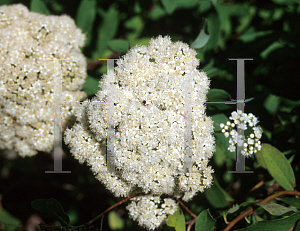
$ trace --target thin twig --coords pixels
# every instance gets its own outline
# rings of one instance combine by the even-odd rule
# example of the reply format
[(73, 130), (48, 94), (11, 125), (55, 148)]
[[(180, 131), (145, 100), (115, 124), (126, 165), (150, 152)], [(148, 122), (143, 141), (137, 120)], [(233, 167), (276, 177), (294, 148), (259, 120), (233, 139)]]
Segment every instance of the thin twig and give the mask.
[[(300, 192), (296, 191), (282, 191), (270, 196), (259, 202), (259, 203), (264, 204), (274, 199), (283, 195), (296, 195), (300, 197)], [(228, 224), (228, 226), (222, 231), (229, 231), (236, 223), (244, 218), (250, 214), (255, 210), (251, 207), (237, 217)]]
[(85, 225), (89, 225), (91, 224), (105, 214), (111, 210), (119, 205), (120, 205), (126, 202), (132, 198), (145, 195), (147, 194), (141, 193), (137, 194), (136, 194), (129, 196), (125, 199), (115, 204), (108, 208), (96, 217), (94, 218), (90, 221), (86, 223), (85, 224)]
[(191, 220), (186, 222), (186, 224), (189, 224), (187, 228), (187, 231), (190, 231), (192, 226), (193, 226), (197, 219), (197, 217), (195, 217), (195, 218)]
[(197, 218), (197, 214), (196, 216), (192, 211), (190, 211), (188, 207), (186, 207), (180, 199), (175, 197), (174, 195), (173, 198), (175, 198), (179, 203), (192, 217)]
[(249, 190), (249, 194), (250, 193), (254, 191), (260, 187), (264, 184), (264, 180), (262, 180), (252, 188)]

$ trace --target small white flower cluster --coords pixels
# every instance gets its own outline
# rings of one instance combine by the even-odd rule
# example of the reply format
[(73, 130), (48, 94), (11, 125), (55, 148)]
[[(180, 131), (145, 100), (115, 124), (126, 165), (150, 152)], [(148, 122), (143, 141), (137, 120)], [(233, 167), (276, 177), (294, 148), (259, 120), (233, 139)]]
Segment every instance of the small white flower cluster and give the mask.
[[(54, 139), (54, 104), (59, 102), (54, 102), (54, 87), (55, 85), (54, 62), (51, 58), (66, 59), (62, 61), (62, 100), (71, 101), (78, 101), (86, 98), (86, 93), (81, 90), (87, 75), (85, 58), (79, 49), (84, 45), (85, 36), (76, 26), (73, 19), (68, 16), (47, 16), (29, 11), (24, 5), (20, 4), (6, 6), (0, 6), (0, 149), (14, 149), (21, 156), (30, 156), (35, 155), (38, 151), (49, 152), (53, 149)], [(72, 116), (72, 106), (63, 106), (62, 119), (63, 130)]]
[[(137, 46), (133, 48), (124, 56), (117, 61), (114, 82), (109, 82), (109, 76), (105, 74), (100, 84), (100, 90), (92, 101), (80, 106), (76, 112), (77, 122), (71, 129), (67, 129), (65, 135), (65, 142), (69, 145), (71, 152), (80, 163), (87, 162), (98, 179), (116, 196), (128, 196), (137, 190), (151, 195), (160, 196), (164, 194), (182, 197), (186, 201), (190, 200), (198, 191), (202, 192), (212, 184), (212, 177), (213, 169), (207, 165), (215, 150), (215, 142), (213, 134), (213, 122), (205, 113), (205, 107), (206, 95), (209, 89), (209, 81), (205, 72), (197, 70), (200, 61), (196, 58), (196, 52), (186, 44), (181, 42), (172, 43), (170, 37), (159, 37), (151, 40), (149, 46)], [(114, 84), (115, 88), (114, 99), (114, 125), (115, 131), (114, 154), (116, 169), (123, 173), (101, 173), (107, 170), (106, 162), (107, 118), (107, 106), (109, 87)], [(187, 76), (191, 79), (190, 97), (192, 102), (191, 127), (192, 173), (178, 173), (183, 171), (185, 160), (185, 144), (184, 140), (185, 126), (185, 88)], [(142, 202), (130, 206), (130, 214), (147, 228), (158, 227), (166, 217), (160, 212), (150, 215), (143, 210), (144, 200), (148, 200), (147, 205), (155, 203), (145, 197)], [(172, 213), (175, 209), (167, 210), (167, 205), (160, 208), (165, 210), (165, 214)], [(143, 211), (137, 215), (134, 211)], [(191, 63), (188, 69), (187, 63)]]
[(145, 226), (148, 228), (153, 230), (162, 224), (166, 222), (167, 216), (176, 212), (177, 206), (176, 202), (172, 199), (166, 198), (162, 201), (160, 196), (147, 195), (143, 196), (136, 197), (131, 199), (132, 202), (126, 207), (130, 215), (133, 219), (138, 221), (140, 226)]
[[(232, 112), (229, 118), (234, 122), (227, 121), (226, 124), (221, 123), (220, 126), (222, 132), (226, 138), (230, 136), (232, 137), (229, 140), (230, 145), (228, 149), (231, 153), (236, 151), (236, 144), (240, 147), (243, 146), (243, 150), (241, 152), (245, 157), (249, 157), (254, 153), (261, 150), (261, 143), (260, 139), (262, 135), (262, 130), (260, 126), (256, 126), (259, 121), (252, 113), (247, 114), (242, 112), (240, 109), (236, 111)], [(243, 130), (247, 130), (247, 125), (252, 128), (253, 132), (248, 136), (250, 137), (245, 138), (237, 132), (237, 128)]]

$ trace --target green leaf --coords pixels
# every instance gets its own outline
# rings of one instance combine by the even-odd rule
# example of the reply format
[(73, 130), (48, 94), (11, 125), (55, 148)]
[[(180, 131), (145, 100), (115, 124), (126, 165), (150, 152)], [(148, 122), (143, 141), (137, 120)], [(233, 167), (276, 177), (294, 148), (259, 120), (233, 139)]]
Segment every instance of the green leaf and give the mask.
[(142, 32), (144, 28), (144, 24), (145, 24), (143, 20), (140, 16), (134, 16), (127, 20), (124, 24), (125, 26), (130, 32), (128, 32), (127, 36), (130, 43), (132, 43), (132, 39), (133, 40), (139, 37)]
[(108, 221), (109, 227), (113, 230), (121, 230), (123, 229), (125, 224), (123, 219), (114, 211), (110, 211), (108, 214)]
[(228, 150), (229, 144), (229, 137), (226, 138), (223, 133), (215, 133), (216, 141), (216, 151), (214, 155), (226, 155), (226, 156), (231, 158), (232, 160), (236, 160), (236, 154), (235, 152), (231, 152)]
[[(227, 105), (222, 101), (231, 101), (231, 97), (229, 93), (224, 90), (220, 89), (210, 89), (207, 95), (207, 101), (209, 101), (206, 105), (210, 106), (209, 107), (209, 109), (224, 110), (228, 110), (226, 109), (232, 108), (232, 105)], [(220, 103), (224, 103), (222, 104), (209, 104), (209, 102)]]
[(265, 158), (264, 158), (262, 154), (261, 156), (261, 152), (256, 152), (258, 153), (254, 153), (255, 156), (258, 163), (262, 168), (267, 169), (267, 164), (266, 166)]
[(181, 210), (179, 205), (177, 202), (177, 208), (176, 212), (172, 215), (169, 215), (167, 221), (167, 225), (171, 227), (175, 227), (175, 230), (178, 231), (185, 231), (185, 219), (184, 215)]
[(140, 4), (137, 0), (134, 5), (134, 13), (136, 14), (140, 14), (142, 11), (142, 9)]
[(277, 4), (282, 5), (294, 4), (299, 3), (298, 0), (272, 0), (273, 2)]
[(221, 211), (221, 215), (222, 214), (224, 219), (227, 224), (228, 224), (226, 216), (229, 214), (233, 214), (237, 212), (238, 211), (242, 211), (248, 208), (250, 204), (254, 204), (256, 202), (252, 201), (254, 202), (245, 202), (239, 205), (238, 204), (234, 205), (229, 209)]
[(155, 21), (156, 20), (157, 20), (162, 17), (166, 15), (166, 14), (162, 7), (158, 5), (155, 5), (154, 7), (149, 13), (150, 18)]
[(266, 167), (266, 168), (270, 174), (278, 183), (282, 187), (287, 190), (293, 190), (295, 185), (295, 176), (292, 168), (290, 164), (284, 155), (277, 149), (269, 144), (264, 143), (263, 142), (261, 151), (257, 152), (255, 155), (259, 163), (262, 167)]
[(228, 38), (232, 32), (232, 25), (230, 19), (232, 12), (232, 8), (236, 8), (237, 7), (233, 7), (229, 4), (222, 4), (218, 2), (217, 4), (213, 4), (218, 14), (220, 21), (220, 28), (224, 33), (225, 38)]
[(300, 100), (296, 101), (285, 98), (281, 98), (280, 111), (284, 112), (291, 113), (291, 112), (295, 107), (300, 106)]
[(104, 18), (100, 27), (99, 34), (101, 40), (109, 40), (113, 38), (116, 35), (119, 23), (119, 13), (112, 5), (105, 14)]
[(208, 41), (210, 37), (210, 35), (208, 33), (207, 28), (208, 24), (206, 19), (205, 18), (202, 24), (201, 29), (201, 30), (198, 36), (194, 42), (192, 43), (191, 48), (195, 48), (198, 49), (204, 47), (205, 45)]
[(212, 2), (210, 1), (199, 1), (199, 6), (198, 10), (200, 13), (204, 13), (209, 10), (212, 6)]
[(48, 9), (45, 3), (43, 2), (45, 1), (39, 0), (31, 0), (30, 6), (30, 10), (35, 12), (47, 15), (50, 15), (51, 13)]
[(283, 202), (292, 206), (300, 209), (300, 198), (285, 197), (283, 198), (277, 198), (278, 200), (283, 201)]
[(220, 89), (210, 89), (207, 95), (208, 101), (216, 102), (225, 101), (231, 101), (231, 97), (229, 93), (224, 90)]
[(229, 214), (234, 213), (240, 209), (239, 205), (237, 204), (235, 205), (233, 205), (233, 207), (229, 209), (227, 213)]
[(261, 52), (260, 55), (264, 60), (268, 58), (268, 57), (274, 50), (282, 48), (284, 49), (285, 46), (281, 43), (278, 41), (274, 41), (273, 43), (269, 45), (266, 49)]
[(272, 115), (274, 115), (277, 111), (280, 104), (281, 98), (275, 95), (271, 94), (265, 99), (264, 106), (268, 112)]
[[(215, 9), (213, 9), (209, 11), (209, 13), (206, 18), (208, 23), (208, 33), (210, 36), (209, 40), (203, 48), (199, 50), (197, 50), (198, 55), (196, 57), (201, 59), (201, 62), (206, 62), (205, 59), (206, 53), (209, 51), (215, 50), (217, 47), (218, 42), (221, 36), (220, 25), (220, 20), (217, 13)], [(228, 108), (228, 107), (224, 105), (224, 106)]]
[(112, 50), (124, 53), (128, 51), (129, 46), (129, 42), (125, 40), (119, 39), (114, 39), (116, 40), (112, 40), (108, 42), (109, 49), (110, 47)]
[(224, 210), (220, 211), (220, 213), (223, 217), (224, 220), (226, 224), (230, 224), (229, 223), (227, 220), (227, 215), (229, 214), (233, 214), (240, 210), (241, 209), (239, 205), (237, 203), (236, 205), (232, 205), (234, 206), (229, 209)]
[(220, 36), (220, 20), (216, 11), (212, 11), (207, 17), (208, 27), (208, 33), (210, 36), (210, 38), (205, 47), (207, 50), (215, 48), (219, 40)]
[(254, 224), (249, 227), (243, 229), (235, 230), (238, 231), (276, 231), (287, 230), (291, 228), (298, 219), (300, 219), (300, 212), (298, 212), (286, 218), (284, 218), (268, 221), (260, 221)]
[(272, 215), (279, 216), (283, 215), (284, 214), (290, 212), (297, 212), (297, 209), (293, 208), (289, 208), (275, 203), (271, 203), (263, 204), (258, 203), (257, 205), (261, 207)]
[(299, 223), (295, 230), (292, 231), (300, 231), (300, 226)]
[(103, 54), (111, 50), (108, 50), (108, 42), (113, 38), (114, 38), (117, 32), (119, 23), (119, 14), (118, 10), (115, 9), (113, 5), (108, 9), (107, 13), (100, 8), (98, 10), (99, 13), (102, 18), (102, 22), (98, 27), (98, 32), (97, 49), (93, 52), (92, 57), (93, 59), (97, 59), (102, 58), (100, 59), (109, 58)]
[(246, 43), (252, 42), (257, 39), (261, 37), (263, 37), (267, 35), (269, 35), (275, 32), (272, 31), (274, 30), (257, 31), (256, 31), (254, 27), (252, 27), (248, 29), (243, 35), (239, 37), (239, 41), (240, 40)]
[(18, 229), (22, 224), (22, 222), (18, 219), (16, 218), (8, 212), (3, 208), (1, 206), (0, 211), (0, 227), (2, 227), (4, 231), (5, 230), (10, 231), (14, 231)]
[(70, 220), (68, 216), (64, 211), (62, 206), (61, 205), (56, 199), (52, 198), (50, 199), (37, 199), (31, 202), (31, 205), (33, 209), (39, 210), (42, 215), (43, 216), (54, 219), (60, 222), (60, 224), (64, 227), (66, 227), (70, 222)]
[(168, 14), (171, 14), (175, 11), (176, 7), (176, 1), (174, 0), (161, 0), (161, 2), (165, 9)]
[(96, 8), (97, 10), (96, 4), (96, 0), (81, 0), (80, 4), (77, 10), (76, 19), (76, 25), (80, 28), (81, 28), (83, 33), (91, 32), (90, 31), (94, 23), (95, 18), (96, 14)]
[(166, 224), (170, 227), (175, 227), (176, 221), (177, 211), (173, 214), (168, 216), (167, 223)]
[(12, 0), (2, 0), (0, 4), (1, 5), (8, 5), (12, 3), (14, 1)]
[[(232, 26), (233, 26), (231, 19), (234, 17), (237, 18), (241, 26), (244, 28), (251, 22), (251, 20), (254, 16), (253, 8), (247, 7), (246, 9), (246, 5), (241, 3), (229, 4), (224, 4), (219, 0), (217, 1), (213, 1), (213, 4), (218, 14), (220, 21), (220, 29), (223, 33), (223, 36), (226, 40), (232, 36), (233, 30)], [(239, 28), (236, 29), (242, 30)]]
[(209, 209), (205, 209), (207, 210), (202, 211), (198, 216), (196, 220), (195, 227), (195, 231), (213, 231), (216, 220), (212, 218), (210, 212), (209, 214)]
[(225, 123), (230, 119), (223, 113), (219, 114), (216, 114), (212, 116), (212, 120), (214, 121), (214, 130), (217, 131), (221, 131), (220, 124), (222, 123), (226, 124)]
[(220, 151), (220, 147), (216, 148), (219, 150), (215, 152), (213, 156), (213, 158), (217, 166), (219, 167), (223, 166), (226, 162), (228, 158), (228, 157), (221, 149)]
[(93, 78), (95, 77), (88, 76), (85, 81), (85, 82), (83, 86), (83, 90), (88, 94), (86, 95), (90, 96), (94, 95), (100, 90), (98, 86), (99, 84), (99, 79)]
[(191, 8), (197, 5), (198, 4), (198, 0), (161, 0), (161, 2), (165, 9), (168, 14), (172, 14), (176, 9), (185, 8)]
[(207, 76), (209, 76), (209, 78), (212, 78), (220, 75), (221, 74), (227, 72), (224, 70), (222, 70), (216, 67), (214, 67), (214, 61), (213, 59), (211, 60), (210, 61), (207, 65), (206, 64), (202, 70), (205, 72), (206, 72)]
[(216, 178), (213, 173), (213, 184), (211, 187), (204, 190), (205, 195), (210, 204), (214, 206), (216, 208), (220, 209), (224, 208), (228, 206), (227, 201), (233, 201), (233, 200), (227, 193), (219, 184), (216, 179)]
[(144, 38), (133, 39), (130, 41), (130, 45), (133, 46), (137, 45), (139, 46), (143, 45), (148, 46), (151, 39), (152, 38), (146, 37), (142, 37)]
[(65, 9), (61, 2), (51, 1), (51, 6), (55, 12), (59, 13), (63, 13), (63, 12)]

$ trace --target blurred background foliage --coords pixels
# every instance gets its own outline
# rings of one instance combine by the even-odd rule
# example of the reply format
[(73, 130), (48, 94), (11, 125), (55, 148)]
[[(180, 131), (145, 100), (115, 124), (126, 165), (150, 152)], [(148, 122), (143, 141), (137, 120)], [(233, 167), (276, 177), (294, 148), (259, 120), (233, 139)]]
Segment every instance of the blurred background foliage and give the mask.
[[(22, 3), (31, 10), (48, 15), (59, 15), (66, 14), (72, 17), (78, 26), (87, 36), (86, 45), (82, 50), (88, 61), (88, 77), (84, 87), (90, 99), (98, 90), (98, 83), (106, 69), (106, 62), (98, 59), (117, 58), (125, 54), (130, 47), (141, 44), (147, 45), (150, 39), (159, 35), (169, 35), (173, 41), (183, 41), (195, 48), (201, 61), (200, 68), (204, 70), (211, 79), (211, 90), (208, 96), (208, 100), (216, 101), (236, 99), (236, 63), (228, 58), (253, 58), (253, 61), (245, 61), (245, 85), (246, 99), (254, 98), (245, 104), (245, 112), (257, 116), (264, 131), (262, 141), (275, 147), (288, 159), (296, 177), (296, 184), (299, 191), (300, 133), (300, 83), (299, 79), (300, 67), (299, 63), (300, 57), (300, 0), (294, 0), (166, 0), (149, 0), (144, 1), (132, 0), (63, 0), (26, 0), (22, 1), (8, 0), (0, 0), (0, 5)], [(121, 199), (113, 197), (94, 177), (87, 166), (79, 164), (70, 154), (67, 147), (64, 147), (63, 169), (72, 171), (72, 174), (45, 174), (44, 171), (53, 170), (53, 157), (44, 153), (40, 153), (34, 157), (19, 158), (14, 152), (1, 151), (0, 156), (1, 163), (0, 192), (2, 203), (0, 207), (0, 224), (10, 217), (12, 225), (10, 230), (15, 230), (22, 225), (19, 230), (23, 230), (35, 221), (40, 220), (39, 213), (29, 205), (32, 200), (42, 198), (55, 198), (60, 201), (71, 220), (71, 225), (78, 225), (88, 221)], [(254, 174), (232, 174), (227, 172), (235, 170), (235, 154), (228, 151), (228, 140), (221, 134), (216, 133), (217, 143), (217, 150), (210, 163), (215, 170), (213, 187), (202, 194), (197, 195), (191, 202), (187, 203), (189, 208), (197, 215), (203, 210), (209, 208), (213, 217), (217, 219), (216, 230), (222, 230), (226, 225), (222, 217), (226, 210), (235, 204), (250, 203), (257, 199), (265, 198), (274, 191), (283, 190), (270, 173), (254, 156), (246, 160), (246, 170), (253, 170)], [(137, 223), (129, 219), (124, 204), (115, 209), (104, 219), (103, 230), (144, 230)], [(207, 105), (207, 114), (213, 117), (216, 123), (224, 122), (231, 112), (236, 109), (234, 105)], [(248, 217), (251, 223), (264, 219), (272, 220), (281, 217), (264, 212), (264, 208), (258, 208), (255, 216)], [(233, 230), (251, 225), (243, 219)], [(229, 222), (240, 213), (227, 213)], [(43, 221), (49, 224), (55, 221), (42, 217)], [(260, 181), (262, 186), (251, 191)], [(185, 219), (190, 220), (191, 216), (185, 212)], [(163, 230), (176, 230), (164, 226)], [(100, 221), (96, 221), (95, 226), (100, 227)]]

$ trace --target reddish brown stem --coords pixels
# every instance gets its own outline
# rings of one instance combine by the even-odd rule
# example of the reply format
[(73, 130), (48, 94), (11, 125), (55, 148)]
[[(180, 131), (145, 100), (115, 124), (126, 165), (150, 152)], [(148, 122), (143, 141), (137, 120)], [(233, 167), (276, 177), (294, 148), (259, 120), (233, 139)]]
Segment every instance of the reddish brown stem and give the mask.
[(111, 210), (119, 205), (120, 205), (126, 202), (132, 198), (139, 196), (142, 196), (147, 194), (141, 193), (138, 194), (136, 194), (129, 196), (125, 199), (115, 204), (108, 208), (96, 217), (94, 218), (90, 221), (85, 224), (89, 224), (87, 225), (91, 224), (105, 214)]
[(192, 217), (196, 218), (198, 216), (196, 215), (190, 210), (189, 209), (187, 206), (185, 206), (181, 200), (173, 196), (173, 198), (175, 198), (179, 203)]

